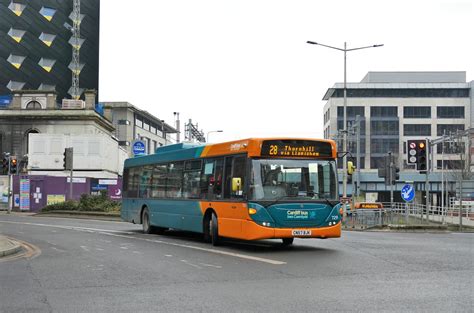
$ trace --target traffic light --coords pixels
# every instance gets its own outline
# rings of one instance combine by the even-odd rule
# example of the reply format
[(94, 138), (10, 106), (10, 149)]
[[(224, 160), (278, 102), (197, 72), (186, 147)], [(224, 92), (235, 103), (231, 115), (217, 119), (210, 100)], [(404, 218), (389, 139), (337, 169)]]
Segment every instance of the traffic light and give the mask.
[(352, 161), (348, 161), (347, 164), (347, 173), (348, 175), (352, 175), (354, 172), (356, 168)]
[(393, 167), (392, 168), (392, 185), (396, 185), (396, 180), (397, 182), (400, 178), (400, 173), (399, 175), (400, 170), (401, 169), (395, 166)]
[(11, 156), (10, 158), (10, 162), (9, 173), (10, 174), (12, 175), (17, 174), (18, 168), (17, 158), (15, 156)]
[(4, 154), (2, 159), (0, 171), (0, 174), (5, 175), (7, 175), (9, 170), (9, 156), (8, 156)]
[(407, 144), (408, 146), (408, 164), (416, 164), (417, 170), (421, 173), (426, 173), (428, 169), (428, 153), (427, 151), (428, 147), (427, 140), (408, 140)]
[(63, 154), (63, 168), (66, 170), (72, 170), (73, 162), (73, 148), (66, 148)]
[(347, 163), (347, 167), (348, 181), (350, 184), (352, 181), (352, 176), (355, 171), (356, 168), (352, 161), (348, 161)]
[(426, 173), (428, 169), (428, 165), (427, 148), (426, 141), (422, 141), (424, 142), (420, 142), (418, 146), (418, 153), (417, 168), (420, 173)]

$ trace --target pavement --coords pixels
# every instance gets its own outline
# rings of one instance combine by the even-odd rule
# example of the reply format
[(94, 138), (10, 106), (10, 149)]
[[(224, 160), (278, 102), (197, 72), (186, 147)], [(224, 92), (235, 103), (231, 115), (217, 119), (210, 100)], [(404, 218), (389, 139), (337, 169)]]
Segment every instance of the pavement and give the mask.
[(21, 250), (21, 246), (15, 241), (9, 238), (2, 235), (0, 235), (0, 258), (6, 256), (17, 253)]

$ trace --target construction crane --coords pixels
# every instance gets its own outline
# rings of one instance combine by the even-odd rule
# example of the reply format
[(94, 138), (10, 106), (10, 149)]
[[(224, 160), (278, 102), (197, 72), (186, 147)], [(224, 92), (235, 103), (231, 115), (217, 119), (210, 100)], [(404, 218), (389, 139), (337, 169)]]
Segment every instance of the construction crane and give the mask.
[(73, 99), (79, 100), (81, 93), (79, 85), (79, 76), (81, 71), (80, 58), (80, 50), (82, 43), (80, 36), (80, 26), (82, 18), (80, 12), (80, 0), (73, 0), (73, 11), (70, 17), (73, 21), (72, 32), (72, 37), (70, 42), (72, 46), (72, 60), (71, 64), (72, 78), (72, 83), (71, 88), (69, 92)]

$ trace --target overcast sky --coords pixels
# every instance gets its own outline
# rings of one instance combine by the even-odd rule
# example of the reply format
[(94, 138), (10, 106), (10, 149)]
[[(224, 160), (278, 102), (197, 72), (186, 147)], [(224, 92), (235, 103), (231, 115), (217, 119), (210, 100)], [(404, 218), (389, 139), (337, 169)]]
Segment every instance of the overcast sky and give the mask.
[(251, 137), (290, 136), (323, 138), (323, 95), (334, 83), (343, 81), (343, 52), (307, 44), (309, 40), (343, 48), (345, 40), (349, 48), (384, 43), (384, 47), (355, 51), (347, 53), (347, 82), (359, 82), (368, 71), (467, 71), (467, 81), (474, 80), (474, 5), (472, 0), (399, 0), (395, 1), (341, 0), (320, 1), (278, 0), (101, 0), (100, 93), (100, 101), (127, 101), (174, 126), (173, 112), (179, 112), (182, 125), (190, 119), (205, 132), (223, 129), (224, 133), (211, 133), (208, 141), (215, 142)]

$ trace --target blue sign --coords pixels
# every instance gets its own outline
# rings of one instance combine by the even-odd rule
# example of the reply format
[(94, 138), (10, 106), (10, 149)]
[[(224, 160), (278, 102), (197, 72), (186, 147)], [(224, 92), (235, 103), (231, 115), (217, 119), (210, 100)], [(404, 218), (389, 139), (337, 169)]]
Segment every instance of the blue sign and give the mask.
[(12, 100), (12, 96), (10, 95), (0, 95), (0, 107), (5, 107), (9, 106)]
[(410, 202), (414, 199), (415, 195), (415, 191), (412, 185), (408, 184), (407, 184), (403, 186), (401, 190), (401, 196), (406, 202)]
[(135, 156), (138, 155), (142, 155), (146, 154), (146, 146), (144, 142), (139, 140), (138, 140), (134, 142), (132, 147), (132, 151)]

